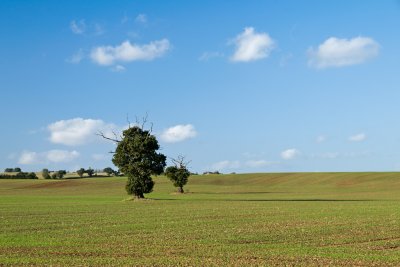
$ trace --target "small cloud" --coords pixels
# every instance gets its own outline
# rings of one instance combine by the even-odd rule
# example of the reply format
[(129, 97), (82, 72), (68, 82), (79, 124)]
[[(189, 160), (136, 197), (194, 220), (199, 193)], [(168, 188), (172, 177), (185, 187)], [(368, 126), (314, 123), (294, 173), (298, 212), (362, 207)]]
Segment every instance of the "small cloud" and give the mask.
[(170, 143), (174, 143), (183, 141), (187, 139), (194, 138), (197, 134), (197, 133), (193, 125), (189, 124), (185, 125), (177, 125), (164, 130), (160, 137), (164, 142)]
[(68, 63), (77, 64), (81, 62), (84, 58), (85, 57), (83, 49), (79, 49), (76, 53), (74, 53), (71, 57), (66, 60)]
[(214, 170), (220, 171), (228, 169), (236, 169), (240, 168), (241, 165), (239, 161), (233, 161), (226, 160), (222, 161), (215, 163), (211, 166), (211, 168), (214, 172)]
[(292, 149), (288, 149), (281, 152), (281, 157), (286, 160), (290, 160), (293, 159), (300, 154), (300, 151), (294, 148), (290, 148)]
[(380, 46), (376, 41), (371, 38), (365, 37), (357, 37), (350, 39), (341, 39), (334, 37), (332, 37), (327, 39), (324, 43), (320, 44), (317, 49), (309, 48), (308, 53), (309, 60), (308, 62), (309, 66), (321, 69), (331, 67), (340, 67), (354, 65), (363, 63), (370, 59), (376, 57), (379, 53)]
[(360, 142), (365, 140), (367, 136), (366, 135), (365, 133), (360, 133), (349, 137), (348, 140), (352, 142)]
[(57, 150), (52, 150), (48, 151), (39, 153), (35, 152), (27, 151), (22, 152), (17, 163), (27, 165), (35, 164), (54, 163), (62, 163), (69, 162), (75, 159), (80, 156), (79, 152), (75, 151)]
[(123, 72), (127, 69), (123, 66), (121, 65), (115, 65), (117, 66), (113, 66), (111, 69), (111, 71), (116, 72)]
[(316, 138), (316, 142), (319, 143), (325, 142), (327, 138), (325, 135), (320, 135)]
[(38, 153), (35, 152), (25, 151), (20, 155), (18, 162), (20, 164), (34, 164), (41, 163)]
[(256, 33), (253, 27), (246, 27), (243, 32), (236, 37), (233, 41), (236, 47), (235, 51), (231, 58), (232, 61), (237, 62), (248, 62), (262, 59), (267, 58), (275, 46), (274, 40), (266, 33)]
[(222, 53), (218, 52), (205, 52), (197, 59), (200, 61), (209, 61), (209, 60), (214, 58), (223, 57), (224, 55)]
[(73, 33), (76, 34), (81, 35), (79, 34), (84, 34), (86, 30), (86, 25), (85, 20), (81, 19), (83, 20), (75, 21), (77, 20), (72, 20), (70, 23), (70, 28)]
[(142, 24), (146, 24), (148, 20), (147, 17), (147, 15), (145, 14), (140, 14), (135, 18), (135, 22)]
[(171, 47), (170, 42), (166, 39), (161, 39), (163, 40), (154, 41), (144, 45), (132, 44), (128, 40), (119, 45), (115, 46), (104, 46), (94, 47), (91, 52), (91, 59), (96, 63), (100, 65), (107, 66), (115, 64), (117, 62), (147, 61), (150, 61), (163, 56)]
[(47, 128), (50, 133), (50, 142), (57, 144), (61, 144), (69, 146), (73, 146), (82, 145), (97, 139), (96, 133), (100, 131), (104, 133), (107, 136), (113, 137), (113, 132), (120, 132), (121, 130), (116, 125), (107, 123), (101, 120), (89, 119), (77, 118), (57, 121), (47, 126)]

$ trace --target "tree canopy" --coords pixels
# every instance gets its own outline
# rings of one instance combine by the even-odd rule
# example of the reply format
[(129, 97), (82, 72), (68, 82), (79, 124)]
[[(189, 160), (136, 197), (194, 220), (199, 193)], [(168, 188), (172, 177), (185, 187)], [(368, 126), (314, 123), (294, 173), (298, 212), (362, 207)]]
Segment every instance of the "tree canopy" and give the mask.
[(117, 171), (113, 170), (111, 167), (107, 167), (103, 169), (103, 173), (104, 172), (109, 176), (113, 175), (117, 175)]
[(128, 178), (126, 189), (127, 193), (132, 195), (136, 198), (144, 198), (144, 194), (152, 191), (154, 183), (150, 175), (158, 175), (162, 173), (166, 164), (166, 156), (157, 152), (159, 149), (159, 145), (155, 136), (151, 134), (151, 131), (145, 130), (141, 127), (137, 126), (133, 126), (123, 131), (122, 138), (121, 140), (106, 138), (107, 139), (115, 141), (117, 145), (112, 161)]
[(183, 186), (187, 184), (188, 180), (189, 177), (191, 173), (190, 172), (187, 168), (187, 163), (184, 162), (184, 157), (180, 156), (177, 160), (173, 159), (175, 166), (170, 166), (166, 168), (165, 173), (166, 177), (170, 179), (173, 182), (174, 186), (178, 188), (178, 192), (180, 193), (184, 193)]

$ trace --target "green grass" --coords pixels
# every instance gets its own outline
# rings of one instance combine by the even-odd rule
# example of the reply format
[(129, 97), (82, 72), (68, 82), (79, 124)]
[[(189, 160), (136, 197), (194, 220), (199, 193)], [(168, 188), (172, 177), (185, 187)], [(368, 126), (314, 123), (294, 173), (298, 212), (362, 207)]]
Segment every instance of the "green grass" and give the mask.
[(186, 188), (189, 192), (183, 195), (171, 194), (175, 189), (165, 177), (155, 177), (156, 185), (146, 201), (124, 201), (127, 197), (124, 190), (125, 178), (96, 178), (57, 180), (0, 180), (0, 265), (31, 265), (98, 266), (102, 265), (173, 266), (219, 266), (223, 265), (244, 266), (248, 265), (263, 266), (399, 266), (400, 256), (400, 173), (284, 173), (278, 174), (249, 174), (192, 176)]

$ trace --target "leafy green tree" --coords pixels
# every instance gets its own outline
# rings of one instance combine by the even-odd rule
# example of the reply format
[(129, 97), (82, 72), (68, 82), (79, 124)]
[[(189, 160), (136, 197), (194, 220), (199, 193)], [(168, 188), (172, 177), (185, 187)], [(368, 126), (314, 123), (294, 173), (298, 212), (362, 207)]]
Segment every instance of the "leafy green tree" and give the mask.
[(83, 177), (84, 173), (86, 172), (84, 168), (81, 168), (75, 172), (80, 176), (78, 177)]
[(65, 176), (67, 172), (64, 170), (60, 170), (59, 169), (58, 174), (59, 179), (62, 179), (64, 176), (64, 174)]
[(64, 170), (60, 170), (58, 171), (53, 173), (51, 176), (52, 179), (62, 179), (66, 173), (66, 171)]
[(38, 179), (37, 175), (35, 174), (37, 173), (31, 172), (29, 173), (26, 174), (26, 175), (28, 179)]
[(151, 131), (142, 129), (146, 119), (144, 119), (143, 122), (142, 127), (136, 126), (130, 127), (126, 130), (123, 131), (122, 138), (121, 140), (113, 139), (105, 136), (101, 133), (99, 135), (106, 139), (111, 140), (117, 143), (117, 147), (112, 160), (115, 166), (116, 166), (129, 178), (125, 187), (128, 194), (133, 195), (136, 199), (144, 198), (144, 194), (152, 191), (154, 183), (150, 175), (158, 175), (162, 173), (166, 164), (166, 156), (157, 152), (159, 149), (159, 145), (155, 136), (151, 134)]
[(42, 172), (42, 177), (45, 179), (51, 179), (51, 177), (49, 173), (49, 170), (47, 169), (43, 169)]
[(91, 168), (89, 167), (90, 168), (86, 170), (86, 172), (90, 178), (91, 177), (93, 176), (95, 171)]
[(103, 169), (103, 172), (107, 174), (108, 176), (115, 175), (116, 175), (116, 171), (114, 171), (111, 167), (107, 167)]
[(16, 166), (13, 170), (13, 172), (22, 172), (21, 168), (17, 167)]
[(176, 159), (172, 159), (173, 163), (174, 162), (175, 166), (171, 166), (167, 167), (164, 173), (165, 173), (166, 177), (170, 179), (173, 182), (174, 186), (178, 188), (178, 192), (180, 193), (184, 193), (183, 187), (187, 184), (189, 176), (191, 175), (190, 171), (187, 169), (188, 161), (186, 164), (184, 161), (184, 157), (180, 156), (176, 161)]
[(6, 173), (9, 173), (14, 171), (14, 169), (12, 168), (7, 168), (3, 171)]

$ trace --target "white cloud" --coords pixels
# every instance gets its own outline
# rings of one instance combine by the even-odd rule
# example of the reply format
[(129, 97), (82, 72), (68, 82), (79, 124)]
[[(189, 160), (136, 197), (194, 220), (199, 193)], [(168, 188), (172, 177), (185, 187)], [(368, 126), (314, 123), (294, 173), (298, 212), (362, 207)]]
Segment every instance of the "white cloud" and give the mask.
[(186, 140), (187, 139), (194, 138), (197, 134), (197, 133), (193, 125), (189, 124), (185, 125), (177, 125), (164, 130), (160, 137), (165, 142), (170, 143), (174, 143)]
[(228, 169), (235, 169), (240, 168), (241, 165), (239, 161), (233, 161), (226, 160), (222, 161), (215, 163), (211, 166), (213, 172), (215, 170), (220, 171)]
[(48, 151), (39, 153), (30, 151), (26, 151), (22, 152), (17, 163), (27, 165), (33, 164), (54, 163), (62, 163), (69, 162), (75, 159), (80, 156), (79, 152), (75, 151), (57, 150), (52, 150)]
[(360, 133), (349, 137), (348, 140), (352, 142), (357, 142), (364, 141), (366, 138), (367, 137), (365, 133)]
[(70, 23), (70, 27), (71, 31), (75, 34), (83, 34), (86, 30), (86, 25), (85, 20), (81, 20), (79, 21), (72, 20)]
[(256, 33), (253, 27), (246, 27), (242, 33), (237, 36), (233, 42), (237, 48), (231, 58), (232, 61), (239, 62), (246, 62), (253, 61), (268, 57), (270, 53), (275, 47), (275, 43), (273, 39), (266, 33)]
[(34, 152), (24, 151), (20, 156), (18, 162), (20, 164), (35, 164), (40, 163), (39, 157), (38, 153)]
[(131, 44), (130, 41), (126, 41), (119, 45), (114, 47), (112, 46), (101, 46), (93, 48), (90, 55), (92, 60), (96, 63), (100, 65), (112, 65), (117, 62), (121, 62), (144, 61), (150, 61), (156, 58), (161, 57), (171, 48), (169, 41), (166, 39), (161, 39), (163, 40), (154, 41), (144, 45)]
[(286, 160), (294, 159), (294, 158), (300, 154), (300, 151), (294, 148), (290, 148), (292, 149), (288, 149), (281, 152), (281, 157)]
[(80, 49), (75, 53), (72, 56), (66, 60), (69, 63), (77, 64), (81, 62), (84, 58), (85, 57), (84, 53), (82, 49)]
[(360, 64), (378, 55), (380, 46), (376, 41), (371, 38), (365, 37), (357, 37), (350, 39), (341, 39), (334, 37), (332, 37), (327, 39), (324, 43), (320, 44), (317, 49), (311, 47), (308, 51), (309, 61), (308, 60), (309, 65), (316, 68), (339, 67)]
[(117, 131), (120, 130), (116, 125), (112, 124), (108, 124), (101, 120), (88, 119), (78, 118), (66, 120), (61, 120), (48, 125), (47, 129), (49, 130), (50, 134), (50, 140), (52, 143), (61, 144), (72, 146), (81, 145), (94, 140), (98, 138), (96, 135), (97, 132), (101, 131), (107, 136), (113, 137), (113, 131)]
[(140, 14), (135, 18), (135, 22), (143, 24), (146, 24), (148, 20), (147, 17), (147, 15), (145, 14)]

